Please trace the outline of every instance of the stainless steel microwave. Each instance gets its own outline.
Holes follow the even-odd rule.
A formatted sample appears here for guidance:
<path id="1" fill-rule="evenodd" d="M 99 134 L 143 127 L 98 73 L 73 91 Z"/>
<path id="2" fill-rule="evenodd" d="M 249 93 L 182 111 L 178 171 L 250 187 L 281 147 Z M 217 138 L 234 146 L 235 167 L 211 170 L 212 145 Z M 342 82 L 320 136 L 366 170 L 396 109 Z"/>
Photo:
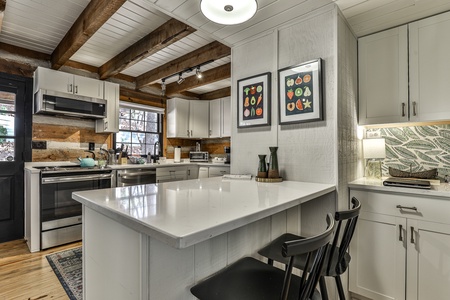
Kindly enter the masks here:
<path id="1" fill-rule="evenodd" d="M 41 89 L 36 92 L 34 99 L 34 114 L 48 114 L 57 115 L 55 114 L 94 119 L 101 119 L 106 117 L 106 110 L 107 100 L 66 93 Z"/>
<path id="2" fill-rule="evenodd" d="M 195 152 L 191 152 L 189 153 L 189 157 L 191 162 L 208 162 L 209 158 L 209 153 L 207 152 L 201 151 L 197 151 Z"/>

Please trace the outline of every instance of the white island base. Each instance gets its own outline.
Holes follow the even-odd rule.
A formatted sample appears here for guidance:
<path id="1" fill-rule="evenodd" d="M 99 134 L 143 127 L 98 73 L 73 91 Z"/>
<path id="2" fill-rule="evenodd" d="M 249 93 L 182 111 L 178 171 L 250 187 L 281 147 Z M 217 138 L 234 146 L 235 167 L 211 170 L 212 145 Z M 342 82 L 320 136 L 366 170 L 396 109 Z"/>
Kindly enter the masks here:
<path id="1" fill-rule="evenodd" d="M 282 233 L 287 231 L 300 233 L 300 204 L 310 200 L 325 197 L 335 199 L 335 189 L 333 185 L 294 182 L 272 183 L 257 183 L 253 181 L 246 184 L 233 182 L 226 182 L 216 178 L 206 179 L 142 186 L 74 193 L 74 199 L 83 203 L 83 292 L 85 300 L 112 299 L 140 299 L 167 300 L 195 299 L 189 290 L 195 283 L 216 272 L 244 256 L 253 255 L 263 246 Z M 153 194 L 147 191 L 156 188 Z"/>

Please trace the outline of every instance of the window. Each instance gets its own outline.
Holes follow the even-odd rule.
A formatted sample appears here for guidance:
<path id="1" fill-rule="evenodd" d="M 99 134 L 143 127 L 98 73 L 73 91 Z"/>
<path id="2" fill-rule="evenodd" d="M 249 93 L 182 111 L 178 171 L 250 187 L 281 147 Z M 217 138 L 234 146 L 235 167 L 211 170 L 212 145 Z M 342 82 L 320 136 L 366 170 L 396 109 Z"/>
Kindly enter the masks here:
<path id="1" fill-rule="evenodd" d="M 149 153 L 154 154 L 154 146 L 156 142 L 160 142 L 162 145 L 162 116 L 161 111 L 157 108 L 148 107 L 131 103 L 122 103 L 121 101 L 119 115 L 119 132 L 115 134 L 115 141 L 116 149 L 121 147 L 122 143 L 124 146 L 124 150 L 128 147 L 128 155 L 146 155 Z"/>
<path id="2" fill-rule="evenodd" d="M 15 107 L 16 94 L 5 91 L 0 91 L 0 161 L 13 161 L 15 157 L 15 117 L 16 114 Z"/>

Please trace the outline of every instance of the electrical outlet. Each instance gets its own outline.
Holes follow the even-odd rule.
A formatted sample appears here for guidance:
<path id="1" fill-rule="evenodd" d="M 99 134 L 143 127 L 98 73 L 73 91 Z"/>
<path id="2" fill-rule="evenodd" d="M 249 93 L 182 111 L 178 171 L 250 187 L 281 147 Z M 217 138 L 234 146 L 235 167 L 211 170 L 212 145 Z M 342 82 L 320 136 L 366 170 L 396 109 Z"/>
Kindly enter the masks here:
<path id="1" fill-rule="evenodd" d="M 89 149 L 90 151 L 94 151 L 95 149 L 95 143 L 93 142 L 89 142 Z"/>
<path id="2" fill-rule="evenodd" d="M 47 145 L 46 141 L 32 141 L 32 149 L 47 149 Z"/>
<path id="3" fill-rule="evenodd" d="M 381 138 L 381 134 L 380 130 L 375 130 L 377 131 L 368 131 L 366 134 L 368 139 L 369 138 Z"/>

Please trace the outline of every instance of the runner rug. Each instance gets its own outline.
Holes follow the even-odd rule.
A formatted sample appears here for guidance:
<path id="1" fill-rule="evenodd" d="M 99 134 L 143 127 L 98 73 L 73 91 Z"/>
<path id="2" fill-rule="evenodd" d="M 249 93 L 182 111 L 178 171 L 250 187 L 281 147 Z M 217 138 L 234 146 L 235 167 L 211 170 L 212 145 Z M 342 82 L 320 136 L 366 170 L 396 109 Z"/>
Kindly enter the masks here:
<path id="1" fill-rule="evenodd" d="M 54 272 L 65 290 L 70 300 L 82 300 L 82 248 L 80 247 L 51 254 L 46 256 L 47 259 Z"/>

